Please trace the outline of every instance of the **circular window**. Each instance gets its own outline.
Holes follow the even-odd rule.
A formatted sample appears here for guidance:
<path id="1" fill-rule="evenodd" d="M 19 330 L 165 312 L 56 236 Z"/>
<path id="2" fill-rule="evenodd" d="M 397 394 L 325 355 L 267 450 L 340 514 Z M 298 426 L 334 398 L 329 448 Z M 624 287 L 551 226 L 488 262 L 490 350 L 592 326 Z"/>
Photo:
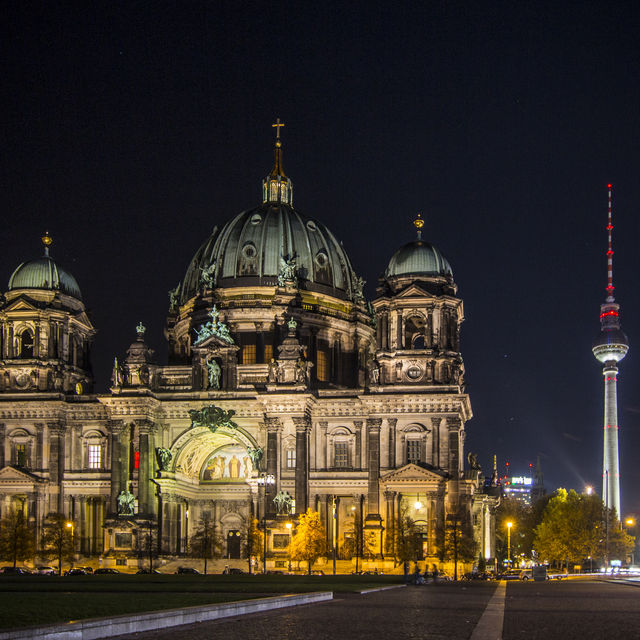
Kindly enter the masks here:
<path id="1" fill-rule="evenodd" d="M 309 220 L 306 224 L 307 228 L 311 231 L 316 231 L 317 229 L 317 227 L 316 223 L 311 220 Z"/>
<path id="2" fill-rule="evenodd" d="M 422 369 L 416 366 L 412 366 L 414 367 L 410 367 L 407 371 L 406 374 L 409 379 L 415 380 L 419 379 L 422 375 Z"/>
<path id="3" fill-rule="evenodd" d="M 22 372 L 17 375 L 15 379 L 15 383 L 17 387 L 22 388 L 26 388 L 30 386 L 31 380 L 30 376 L 26 373 Z"/>
<path id="4" fill-rule="evenodd" d="M 262 221 L 262 216 L 258 213 L 254 213 L 250 220 L 250 221 L 252 225 L 257 225 L 261 223 Z"/>
<path id="5" fill-rule="evenodd" d="M 256 246 L 252 243 L 248 243 L 243 246 L 242 251 L 243 256 L 248 259 L 252 259 L 256 257 L 257 253 Z"/>
<path id="6" fill-rule="evenodd" d="M 320 268 L 325 268 L 328 264 L 329 260 L 327 255 L 323 250 L 316 255 L 315 260 L 316 265 Z"/>

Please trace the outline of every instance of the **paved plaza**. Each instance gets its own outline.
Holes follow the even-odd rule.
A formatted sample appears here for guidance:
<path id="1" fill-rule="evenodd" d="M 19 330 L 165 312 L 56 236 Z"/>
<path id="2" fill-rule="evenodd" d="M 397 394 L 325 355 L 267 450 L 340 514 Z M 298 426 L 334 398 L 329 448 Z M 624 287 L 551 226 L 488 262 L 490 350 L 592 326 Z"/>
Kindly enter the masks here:
<path id="1" fill-rule="evenodd" d="M 381 638 L 446 640 L 530 640 L 577 639 L 581 640 L 614 638 L 625 639 L 640 638 L 640 584 L 572 580 L 563 582 L 531 583 L 474 583 L 443 584 L 401 588 L 361 595 L 342 595 L 330 602 L 213 622 L 168 629 L 164 632 L 141 633 L 123 637 L 139 640 L 174 640 L 179 637 L 195 640 L 217 638 L 228 640 L 295 640 L 362 639 Z M 496 616 L 504 610 L 502 634 Z"/>

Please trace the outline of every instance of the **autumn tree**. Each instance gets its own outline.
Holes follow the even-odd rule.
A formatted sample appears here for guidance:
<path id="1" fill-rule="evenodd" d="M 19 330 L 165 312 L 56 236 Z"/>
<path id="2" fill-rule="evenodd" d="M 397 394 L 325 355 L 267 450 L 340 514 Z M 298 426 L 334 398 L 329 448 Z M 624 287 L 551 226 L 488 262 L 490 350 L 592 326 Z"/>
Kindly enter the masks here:
<path id="1" fill-rule="evenodd" d="M 251 558 L 255 557 L 257 562 L 262 562 L 264 558 L 264 534 L 259 525 L 258 519 L 254 518 L 250 519 L 247 534 L 247 555 L 249 559 L 250 572 L 251 570 Z M 257 572 L 257 563 L 256 564 L 255 568 Z"/>
<path id="2" fill-rule="evenodd" d="M 58 574 L 61 575 L 63 561 L 73 562 L 75 552 L 74 541 L 74 528 L 72 523 L 68 521 L 64 514 L 58 513 L 53 513 L 48 515 L 44 523 L 42 541 L 42 552 L 45 557 L 58 559 Z"/>
<path id="3" fill-rule="evenodd" d="M 204 574 L 207 575 L 207 568 L 208 560 L 221 556 L 223 545 L 222 540 L 215 527 L 210 515 L 205 513 L 198 523 L 189 540 L 189 547 L 190 555 L 204 560 Z"/>
<path id="4" fill-rule="evenodd" d="M 24 561 L 33 557 L 35 550 L 35 530 L 27 521 L 22 510 L 11 509 L 0 522 L 0 557 L 12 562 L 14 569 L 18 560 Z"/>
<path id="5" fill-rule="evenodd" d="M 373 544 L 369 536 L 367 536 L 361 517 L 354 513 L 353 521 L 346 525 L 345 538 L 344 542 L 340 550 L 340 555 L 341 559 L 349 559 L 356 558 L 356 571 L 358 559 L 364 559 L 372 557 L 375 553 Z"/>
<path id="6" fill-rule="evenodd" d="M 299 515 L 299 522 L 289 545 L 289 554 L 291 559 L 297 561 L 306 561 L 308 564 L 308 573 L 311 574 L 311 569 L 314 562 L 326 552 L 326 531 L 321 521 L 319 513 L 309 508 L 305 513 Z"/>
<path id="7" fill-rule="evenodd" d="M 560 563 L 567 562 L 567 571 L 569 562 L 579 563 L 589 557 L 596 558 L 614 557 L 625 558 L 633 546 L 633 538 L 621 529 L 614 511 L 605 508 L 600 498 L 596 495 L 579 494 L 573 490 L 558 489 L 549 501 L 545 509 L 542 521 L 535 529 L 535 547 L 541 559 Z"/>

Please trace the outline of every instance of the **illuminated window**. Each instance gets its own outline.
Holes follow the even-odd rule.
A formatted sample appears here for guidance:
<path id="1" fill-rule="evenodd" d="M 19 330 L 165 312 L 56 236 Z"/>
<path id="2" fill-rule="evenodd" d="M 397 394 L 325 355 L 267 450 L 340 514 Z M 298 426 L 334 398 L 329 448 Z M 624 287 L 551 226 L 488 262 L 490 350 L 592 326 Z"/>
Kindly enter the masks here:
<path id="1" fill-rule="evenodd" d="M 338 442 L 340 441 L 334 443 L 334 466 L 337 468 L 346 468 L 350 467 L 348 442 Z"/>
<path id="2" fill-rule="evenodd" d="M 287 201 L 287 194 L 286 185 L 287 184 L 283 183 L 281 185 L 281 198 L 282 202 L 286 203 Z"/>
<path id="3" fill-rule="evenodd" d="M 26 444 L 17 443 L 15 446 L 15 462 L 16 466 L 22 467 L 26 467 L 27 457 Z"/>
<path id="4" fill-rule="evenodd" d="M 421 440 L 411 439 L 407 441 L 407 463 L 417 463 L 421 461 L 421 452 L 422 444 Z"/>
<path id="5" fill-rule="evenodd" d="M 327 355 L 325 351 L 319 349 L 317 352 L 317 379 L 322 382 L 325 382 L 329 380 L 328 360 Z"/>
<path id="6" fill-rule="evenodd" d="M 273 201 L 277 200 L 278 192 L 278 185 L 276 181 L 272 181 L 271 183 L 270 194 L 270 200 Z"/>
<path id="7" fill-rule="evenodd" d="M 89 444 L 88 447 L 88 465 L 89 469 L 100 469 L 102 462 L 102 446 L 98 444 Z"/>
<path id="8" fill-rule="evenodd" d="M 292 448 L 293 449 L 287 449 L 286 454 L 286 465 L 288 469 L 295 469 L 296 465 L 296 450 Z"/>
<path id="9" fill-rule="evenodd" d="M 270 362 L 273 357 L 273 345 L 271 344 L 265 344 L 264 347 L 264 362 L 268 363 L 269 362 Z"/>
<path id="10" fill-rule="evenodd" d="M 253 344 L 246 344 L 242 346 L 242 364 L 256 364 L 256 347 L 255 343 Z"/>

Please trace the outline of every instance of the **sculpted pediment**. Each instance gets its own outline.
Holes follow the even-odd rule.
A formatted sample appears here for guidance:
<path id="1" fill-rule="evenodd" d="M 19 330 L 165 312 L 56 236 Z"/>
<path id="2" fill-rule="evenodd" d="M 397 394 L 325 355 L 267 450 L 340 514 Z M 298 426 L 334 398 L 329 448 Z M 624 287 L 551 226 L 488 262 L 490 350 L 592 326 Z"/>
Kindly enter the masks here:
<path id="1" fill-rule="evenodd" d="M 416 464 L 410 463 L 400 468 L 390 471 L 385 474 L 381 475 L 380 483 L 394 483 L 398 482 L 402 483 L 423 482 L 441 482 L 444 478 L 442 474 L 425 468 Z"/>
<path id="2" fill-rule="evenodd" d="M 416 284 L 412 284 L 394 297 L 398 298 L 421 297 L 426 297 L 433 298 L 433 294 L 427 292 Z"/>
<path id="3" fill-rule="evenodd" d="M 20 297 L 10 303 L 5 309 L 6 312 L 15 311 L 38 311 L 37 307 L 24 298 Z"/>
<path id="4" fill-rule="evenodd" d="M 198 342 L 198 344 L 193 346 L 192 350 L 196 351 L 217 352 L 223 350 L 239 350 L 238 346 L 225 340 L 217 335 L 214 334 Z"/>
<path id="5" fill-rule="evenodd" d="M 0 484 L 25 484 L 32 485 L 35 483 L 40 482 L 40 479 L 28 472 L 16 468 L 12 466 L 6 466 L 0 470 Z"/>

